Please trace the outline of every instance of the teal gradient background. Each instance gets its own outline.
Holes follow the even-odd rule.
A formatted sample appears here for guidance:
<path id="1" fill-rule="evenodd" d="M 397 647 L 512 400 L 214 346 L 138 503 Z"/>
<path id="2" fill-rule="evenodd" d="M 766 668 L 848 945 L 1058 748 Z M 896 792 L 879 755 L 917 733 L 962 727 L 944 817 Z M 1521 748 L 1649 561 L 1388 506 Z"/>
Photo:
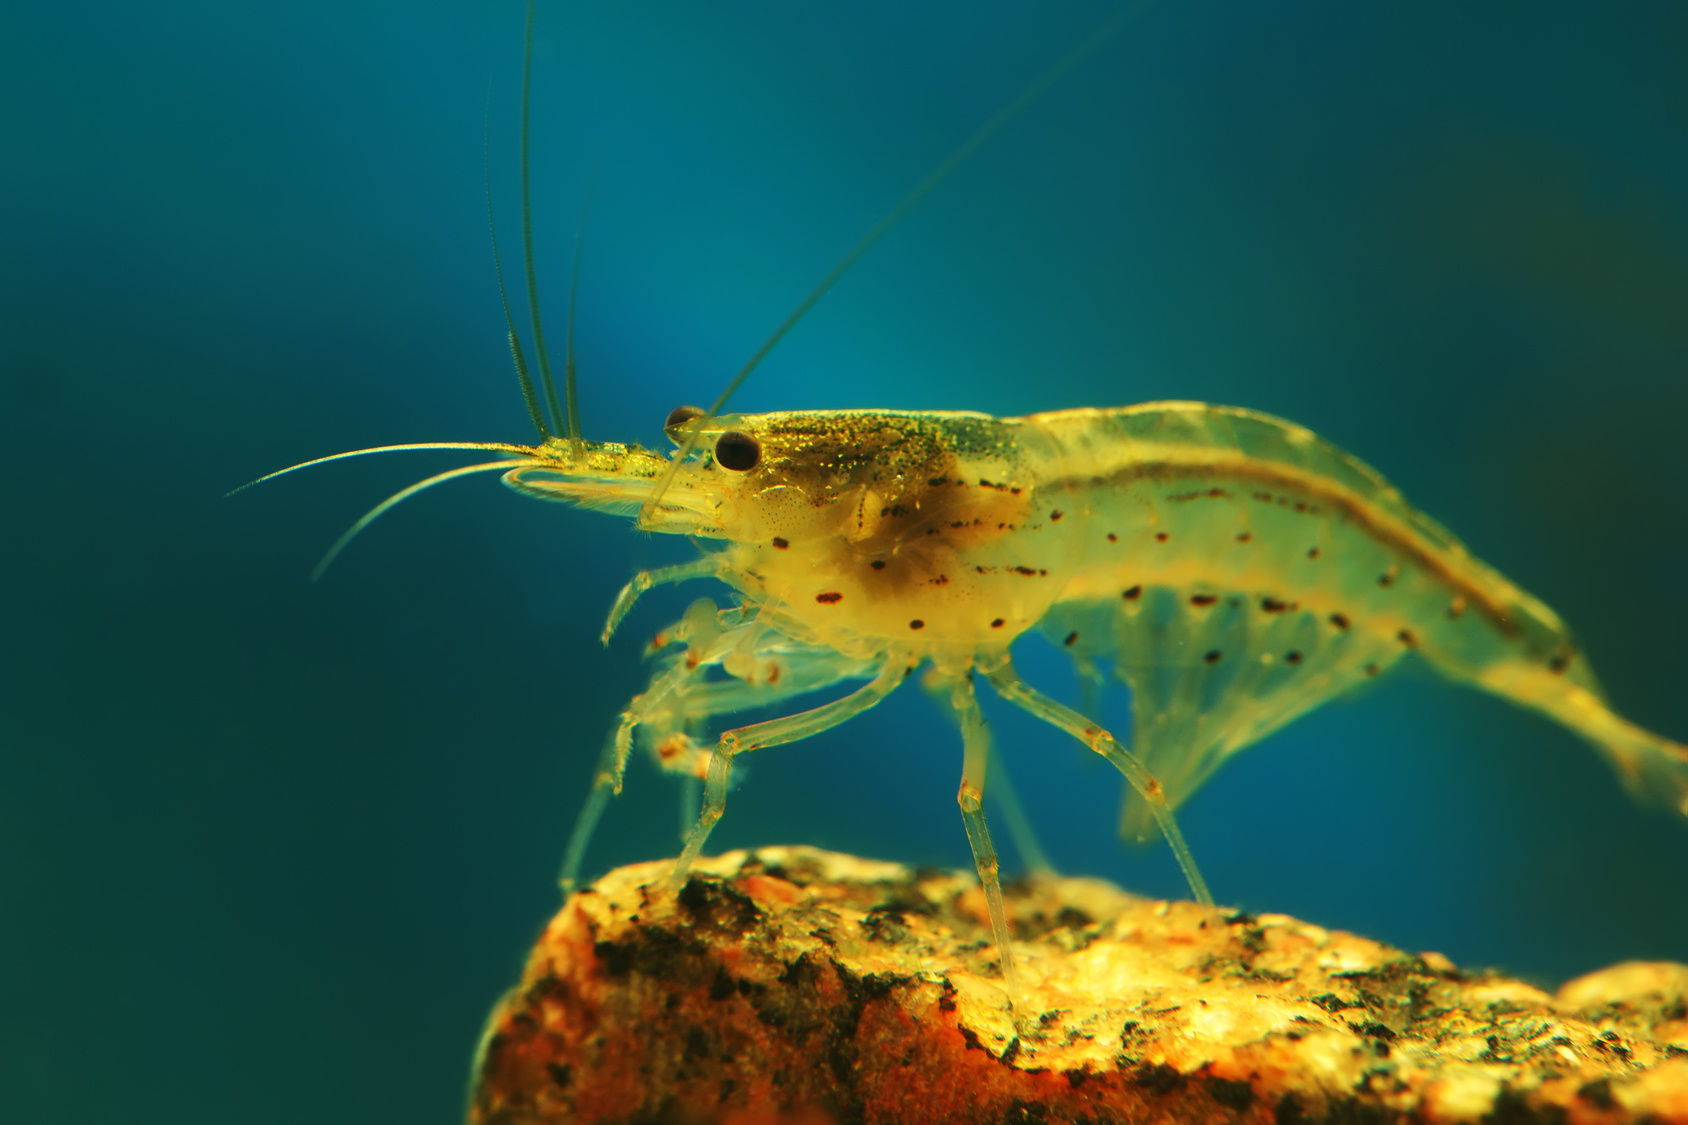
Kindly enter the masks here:
<path id="1" fill-rule="evenodd" d="M 481 1019 L 557 902 L 554 873 L 604 729 L 643 681 L 639 644 L 703 589 L 652 598 L 605 654 L 595 641 L 605 608 L 630 573 L 689 553 L 601 516 L 530 503 L 485 478 L 446 485 L 385 517 L 315 586 L 305 577 L 323 548 L 376 499 L 454 460 L 420 453 L 327 466 L 225 501 L 222 492 L 276 467 L 339 450 L 392 442 L 530 437 L 503 341 L 482 196 L 485 134 L 507 263 L 514 253 L 521 4 L 211 2 L 11 4 L 0 15 L 0 1121 L 32 1122 L 452 1122 Z M 1359 455 L 1574 625 L 1621 711 L 1656 730 L 1688 738 L 1688 66 L 1688 13 L 1674 5 L 1159 3 L 995 137 L 861 261 L 744 387 L 740 410 L 875 406 L 1016 413 L 1177 397 L 1245 405 L 1300 421 Z M 551 338 L 561 340 L 573 234 L 595 182 L 579 299 L 581 398 L 588 436 L 656 444 L 671 406 L 708 401 L 857 237 L 983 122 L 1110 16 L 1110 5 L 599 2 L 540 6 L 534 112 L 535 239 Z M 1624 958 L 1688 959 L 1688 822 L 1632 805 L 1593 753 L 1547 721 L 1406 667 L 1355 699 L 1333 704 L 1235 760 L 1186 807 L 1184 829 L 1218 897 L 1550 983 Z M 711 847 L 805 842 L 915 863 L 965 865 L 955 738 L 910 691 L 838 732 L 752 760 Z M 1056 864 L 1160 895 L 1182 892 L 1166 850 L 1127 850 L 1111 835 L 1119 784 L 1081 749 L 996 707 L 990 715 Z M 675 786 L 640 762 L 591 852 L 593 870 L 676 850 Z M 1029 676 L 1072 699 L 1072 674 L 1040 640 L 1016 650 Z M 1123 688 L 1103 717 L 1128 726 Z"/>

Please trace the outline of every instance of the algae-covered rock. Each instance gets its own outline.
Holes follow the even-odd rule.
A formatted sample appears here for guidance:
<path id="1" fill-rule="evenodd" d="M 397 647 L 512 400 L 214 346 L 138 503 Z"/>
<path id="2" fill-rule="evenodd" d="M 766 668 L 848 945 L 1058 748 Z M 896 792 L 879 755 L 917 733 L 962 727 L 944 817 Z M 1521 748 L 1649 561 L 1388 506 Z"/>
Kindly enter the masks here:
<path id="1" fill-rule="evenodd" d="M 522 981 L 494 1011 L 477 1069 L 469 1120 L 487 1125 L 581 1122 L 958 1122 L 1313 1121 L 1688 1122 L 1688 966 L 1628 963 L 1568 983 L 1556 996 L 1498 974 L 1462 971 L 1437 954 L 1417 955 L 1282 916 L 1209 913 L 1192 904 L 1138 898 L 1094 879 L 1046 879 L 1009 888 L 1009 905 L 1027 998 L 1018 1025 L 1010 1018 L 978 884 L 967 874 L 922 871 L 804 848 L 769 848 L 702 861 L 677 895 L 668 885 L 669 861 L 623 867 L 568 900 L 533 950 Z"/>

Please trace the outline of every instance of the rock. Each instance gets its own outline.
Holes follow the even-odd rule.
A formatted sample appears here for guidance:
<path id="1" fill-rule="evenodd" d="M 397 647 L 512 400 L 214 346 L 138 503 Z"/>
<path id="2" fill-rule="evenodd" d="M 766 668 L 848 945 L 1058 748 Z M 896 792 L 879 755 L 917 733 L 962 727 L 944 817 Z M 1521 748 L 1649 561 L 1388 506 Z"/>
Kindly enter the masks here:
<path id="1" fill-rule="evenodd" d="M 1283 916 L 1208 913 L 1191 903 L 1141 899 L 1094 879 L 1049 879 L 1009 887 L 1009 906 L 1027 998 L 1018 1028 L 1009 1016 L 979 886 L 969 874 L 922 871 L 805 848 L 768 848 L 702 861 L 677 895 L 666 884 L 671 861 L 623 867 L 568 900 L 533 950 L 522 981 L 493 1012 L 477 1064 L 469 1120 L 480 1125 L 580 1122 L 777 1123 L 1228 1121 L 1291 1123 L 1319 1121 L 1688 1122 L 1688 966 L 1629 962 L 1570 982 L 1555 995 L 1494 973 L 1461 971 L 1438 954 L 1416 955 Z"/>

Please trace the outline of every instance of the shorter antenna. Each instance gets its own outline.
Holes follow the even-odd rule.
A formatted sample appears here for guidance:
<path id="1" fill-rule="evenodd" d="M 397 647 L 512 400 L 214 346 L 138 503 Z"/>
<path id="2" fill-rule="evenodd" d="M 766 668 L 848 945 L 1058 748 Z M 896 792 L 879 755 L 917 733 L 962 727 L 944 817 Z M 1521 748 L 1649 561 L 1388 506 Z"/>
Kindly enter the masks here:
<path id="1" fill-rule="evenodd" d="M 541 381 L 553 426 L 569 434 L 578 444 L 578 427 L 572 411 L 565 417 L 558 401 L 545 342 L 540 312 L 532 237 L 530 177 L 530 136 L 531 76 L 536 0 L 530 0 L 526 14 L 520 132 L 520 172 L 523 254 L 529 308 Z"/>
<path id="2" fill-rule="evenodd" d="M 551 434 L 536 392 L 510 308 L 498 247 L 490 177 L 490 93 L 489 89 L 486 122 L 483 128 L 483 162 L 489 229 L 501 305 L 507 328 L 507 337 L 526 408 L 542 442 L 549 438 Z"/>
<path id="3" fill-rule="evenodd" d="M 570 282 L 564 370 L 568 433 L 575 457 L 580 458 L 582 451 L 577 386 L 575 348 L 576 309 L 585 230 L 590 216 L 596 185 L 596 177 L 589 191 L 576 234 Z"/>

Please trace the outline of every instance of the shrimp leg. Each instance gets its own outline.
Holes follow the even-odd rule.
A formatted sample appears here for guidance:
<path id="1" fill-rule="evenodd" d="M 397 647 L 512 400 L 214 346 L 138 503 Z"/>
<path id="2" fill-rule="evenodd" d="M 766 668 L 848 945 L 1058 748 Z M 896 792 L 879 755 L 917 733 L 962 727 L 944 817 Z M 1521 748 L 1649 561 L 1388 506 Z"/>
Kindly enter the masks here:
<path id="1" fill-rule="evenodd" d="M 612 606 L 601 635 L 601 642 L 607 646 L 615 631 L 642 594 L 658 586 L 678 583 L 697 578 L 714 576 L 720 572 L 720 560 L 712 554 L 690 562 L 637 573 L 621 590 Z"/>
<path id="2" fill-rule="evenodd" d="M 620 793 L 634 730 L 652 713 L 688 678 L 697 674 L 697 670 L 682 662 L 657 677 L 646 691 L 635 698 L 620 715 L 616 726 L 606 740 L 588 797 L 576 821 L 566 848 L 559 881 L 565 896 L 575 888 L 586 849 L 610 798 Z"/>
<path id="3" fill-rule="evenodd" d="M 1008 833 L 1031 878 L 1050 877 L 1056 874 L 1019 799 L 1002 757 L 993 740 L 989 740 L 989 754 L 987 771 L 994 781 L 989 792 L 1006 821 Z M 965 739 L 967 733 L 961 713 L 953 701 L 953 688 L 932 670 L 921 679 L 922 686 L 936 707 L 956 724 Z"/>
<path id="4" fill-rule="evenodd" d="M 957 795 L 957 799 L 979 877 L 984 888 L 990 922 L 1012 1014 L 1025 1006 L 1014 961 L 1001 887 L 999 862 L 991 841 L 982 806 L 991 752 L 991 737 L 978 705 L 969 670 L 951 682 L 951 701 L 960 724 L 964 751 L 963 772 Z"/>
<path id="5" fill-rule="evenodd" d="M 900 685 L 912 665 L 906 659 L 893 657 L 880 666 L 873 680 L 850 694 L 810 710 L 724 732 L 712 751 L 705 782 L 703 809 L 696 825 L 692 828 L 670 879 L 675 888 L 683 884 L 692 864 L 724 810 L 733 759 L 736 754 L 807 738 L 840 724 L 876 705 Z"/>
<path id="6" fill-rule="evenodd" d="M 1136 757 L 1098 724 L 1032 688 L 1019 677 L 1005 652 L 992 663 L 980 668 L 988 681 L 1002 698 L 1071 735 L 1108 760 L 1149 804 L 1163 835 L 1170 845 L 1197 902 L 1210 909 L 1215 903 L 1188 849 L 1159 784 Z"/>

